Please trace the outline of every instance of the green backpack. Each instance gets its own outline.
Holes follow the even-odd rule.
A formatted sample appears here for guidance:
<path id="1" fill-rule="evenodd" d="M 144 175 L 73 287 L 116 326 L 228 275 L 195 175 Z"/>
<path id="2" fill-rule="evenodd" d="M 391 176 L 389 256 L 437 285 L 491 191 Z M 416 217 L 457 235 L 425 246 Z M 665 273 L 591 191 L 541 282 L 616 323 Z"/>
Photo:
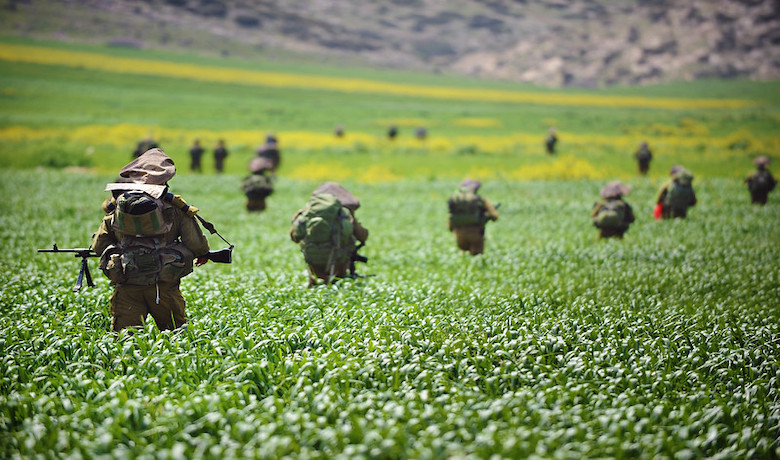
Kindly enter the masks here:
<path id="1" fill-rule="evenodd" d="M 677 174 L 667 190 L 664 205 L 671 209 L 687 209 L 694 196 L 694 193 L 691 184 L 694 177 L 689 173 L 684 171 Z"/>
<path id="2" fill-rule="evenodd" d="M 481 197 L 471 191 L 458 190 L 448 201 L 451 227 L 456 228 L 471 225 L 480 225 L 485 223 L 484 214 L 484 205 Z"/>
<path id="3" fill-rule="evenodd" d="M 333 195 L 325 193 L 312 195 L 303 211 L 296 220 L 294 231 L 296 239 L 301 242 L 301 250 L 307 263 L 311 265 L 326 266 L 347 261 L 355 248 L 354 227 L 349 217 L 351 212 L 341 205 L 340 201 Z"/>
<path id="4" fill-rule="evenodd" d="M 625 225 L 624 221 L 626 213 L 626 206 L 624 202 L 620 200 L 607 200 L 601 207 L 594 217 L 593 221 L 596 227 L 600 229 L 615 229 L 624 227 Z"/>
<path id="5" fill-rule="evenodd" d="M 252 199 L 263 199 L 269 196 L 273 193 L 273 186 L 270 178 L 262 174 L 251 174 L 243 180 L 241 187 L 247 198 Z"/>
<path id="6" fill-rule="evenodd" d="M 760 170 L 762 171 L 757 171 L 755 175 L 753 175 L 748 183 L 749 189 L 752 192 L 768 192 L 772 190 L 775 186 L 773 178 L 770 172 L 765 170 Z"/>

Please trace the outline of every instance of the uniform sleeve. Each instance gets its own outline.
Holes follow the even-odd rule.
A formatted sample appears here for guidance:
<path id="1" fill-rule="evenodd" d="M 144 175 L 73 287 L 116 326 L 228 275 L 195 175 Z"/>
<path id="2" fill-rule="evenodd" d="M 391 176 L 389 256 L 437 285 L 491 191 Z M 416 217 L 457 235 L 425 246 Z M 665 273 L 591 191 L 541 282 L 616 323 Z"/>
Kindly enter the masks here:
<path id="1" fill-rule="evenodd" d="M 188 216 L 181 210 L 178 210 L 178 216 L 181 222 L 180 227 L 180 236 L 182 241 L 187 248 L 194 253 L 197 258 L 205 255 L 209 252 L 209 244 L 207 240 L 195 218 Z"/>
<path id="2" fill-rule="evenodd" d="M 659 191 L 656 201 L 656 204 L 663 204 L 665 200 L 667 192 L 669 186 L 669 182 L 665 182 L 667 183 L 664 183 Z"/>
<path id="3" fill-rule="evenodd" d="M 354 230 L 353 233 L 356 239 L 362 243 L 366 241 L 369 233 L 367 229 L 360 224 L 354 217 L 354 215 L 351 216 Z"/>
<path id="4" fill-rule="evenodd" d="M 626 209 L 626 210 L 624 218 L 624 223 L 629 224 L 635 221 L 635 216 L 632 207 L 627 203 L 625 203 Z"/>
<path id="5" fill-rule="evenodd" d="M 491 203 L 487 198 L 481 197 L 485 208 L 485 214 L 489 220 L 496 221 L 498 220 L 499 216 L 497 211 Z"/>
<path id="6" fill-rule="evenodd" d="M 112 215 L 104 216 L 104 217 L 98 230 L 93 236 L 91 248 L 96 254 L 102 254 L 108 246 L 117 243 L 117 241 L 111 228 L 111 223 Z"/>
<path id="7" fill-rule="evenodd" d="M 304 210 L 299 210 L 293 217 L 291 221 L 290 233 L 290 237 L 292 241 L 296 243 L 300 242 L 300 239 L 295 235 L 297 234 L 296 229 L 298 225 L 298 218 Z"/>
<path id="8" fill-rule="evenodd" d="M 592 220 L 593 219 L 594 219 L 601 208 L 603 203 L 603 201 L 599 201 L 601 202 L 598 202 L 594 205 L 590 215 Z"/>

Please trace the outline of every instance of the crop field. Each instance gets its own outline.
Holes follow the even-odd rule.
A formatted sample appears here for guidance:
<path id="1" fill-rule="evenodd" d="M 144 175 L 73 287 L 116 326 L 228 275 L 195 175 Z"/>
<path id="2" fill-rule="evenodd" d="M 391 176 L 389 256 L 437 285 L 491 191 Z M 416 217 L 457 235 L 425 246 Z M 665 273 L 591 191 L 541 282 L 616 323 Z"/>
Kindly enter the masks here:
<path id="1" fill-rule="evenodd" d="M 780 454 L 780 193 L 774 191 L 765 207 L 751 206 L 742 180 L 756 155 L 780 152 L 778 83 L 710 82 L 665 87 L 554 91 L 494 82 L 479 88 L 474 80 L 349 70 L 200 59 L 135 50 L 93 49 L 0 38 L 0 457 L 143 458 L 777 458 Z M 93 258 L 89 263 L 97 286 L 72 293 L 80 260 L 64 254 L 35 254 L 35 248 L 87 246 L 102 217 L 103 187 L 129 159 L 135 143 L 151 131 L 180 168 L 170 185 L 236 246 L 232 265 L 206 264 L 181 281 L 189 319 L 187 329 L 160 333 L 151 321 L 135 332 L 111 333 L 108 303 L 112 290 Z M 321 180 L 340 180 L 362 200 L 356 216 L 370 231 L 361 278 L 309 289 L 301 251 L 288 237 L 290 219 Z M 446 199 L 466 174 L 483 180 L 482 193 L 500 206 L 500 220 L 487 226 L 486 253 L 476 258 L 459 253 L 446 226 Z M 378 85 L 364 91 L 290 87 L 125 71 L 116 65 L 133 59 L 246 72 L 254 78 L 261 72 L 371 81 Z M 283 159 L 275 190 L 262 214 L 247 214 L 239 187 L 246 163 L 269 130 L 279 134 Z M 598 241 L 588 214 L 605 180 L 620 179 L 634 186 L 627 198 L 638 216 L 623 240 Z M 692 169 L 698 202 L 685 220 L 655 221 L 651 214 L 657 189 L 676 162 Z M 196 136 L 208 146 L 221 137 L 232 147 L 225 175 L 189 173 L 187 147 Z M 402 88 L 442 87 L 463 95 L 479 89 L 525 95 L 524 101 L 382 93 L 380 83 Z M 648 177 L 637 177 L 632 154 L 640 140 L 647 139 L 656 154 Z M 543 153 L 542 139 L 551 125 L 558 128 L 561 149 L 554 157 Z M 115 68 L 91 67 L 89 58 L 102 53 L 114 60 Z M 401 137 L 391 143 L 383 134 L 391 122 L 401 127 Z M 412 138 L 418 125 L 430 128 L 425 142 Z M 343 122 L 348 136 L 336 140 L 332 127 Z M 210 235 L 213 249 L 224 243 Z"/>

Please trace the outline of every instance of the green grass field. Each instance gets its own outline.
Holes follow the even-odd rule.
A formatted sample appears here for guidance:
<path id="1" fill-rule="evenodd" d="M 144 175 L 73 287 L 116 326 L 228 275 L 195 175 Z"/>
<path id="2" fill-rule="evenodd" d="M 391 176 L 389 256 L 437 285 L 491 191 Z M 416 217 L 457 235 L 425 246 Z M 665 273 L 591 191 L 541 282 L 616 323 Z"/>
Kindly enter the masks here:
<path id="1" fill-rule="evenodd" d="M 453 100 L 214 83 L 0 60 L 0 238 L 3 250 L 0 259 L 0 457 L 9 458 L 52 457 L 466 458 L 775 458 L 780 456 L 780 236 L 780 202 L 775 191 L 766 207 L 751 206 L 742 180 L 755 154 L 776 154 L 778 117 L 777 83 L 719 82 L 570 93 L 574 95 L 664 97 L 685 103 L 687 97 L 751 101 L 747 107 L 722 109 L 594 107 Z M 153 130 L 182 171 L 170 184 L 236 245 L 233 265 L 206 264 L 181 282 L 190 321 L 186 331 L 160 333 L 152 323 L 134 334 L 108 332 L 110 285 L 90 260 L 97 286 L 72 293 L 80 260 L 64 255 L 35 254 L 35 248 L 86 246 L 100 222 L 104 183 L 111 181 L 147 128 Z M 308 290 L 302 255 L 287 235 L 290 218 L 326 173 L 340 180 L 362 200 L 357 216 L 371 232 L 360 272 L 372 276 Z M 466 173 L 485 179 L 482 194 L 501 204 L 499 221 L 488 225 L 486 255 L 475 257 L 460 255 L 446 226 L 446 199 Z M 280 133 L 284 162 L 267 212 L 247 215 L 238 185 L 251 152 L 269 130 Z M 627 198 L 638 217 L 623 241 L 597 241 L 588 214 L 604 181 L 620 177 L 635 188 Z M 651 215 L 656 190 L 669 167 L 679 161 L 693 170 L 699 203 L 686 220 L 655 222 Z M 236 135 L 226 175 L 187 173 L 186 144 L 201 130 L 211 136 Z M 437 77 L 225 61 L 225 66 L 436 85 Z M 426 145 L 381 140 L 387 120 L 425 120 L 432 136 Z M 636 178 L 631 154 L 641 138 L 648 138 L 657 153 L 650 178 Z M 365 146 L 321 141 L 338 121 L 368 140 Z M 541 140 L 552 123 L 561 131 L 561 152 L 553 159 L 541 152 Z M 141 57 L 216 66 L 215 61 L 143 52 Z M 464 126 L 453 123 L 465 117 L 498 120 L 499 124 Z M 471 89 L 477 82 L 446 77 L 443 86 Z M 594 172 L 566 181 L 567 166 Z M 85 49 L 134 57 L 138 51 Z M 414 122 L 402 125 L 402 136 L 410 137 Z M 509 147 L 495 139 L 518 135 Z M 104 132 L 126 135 L 120 139 L 99 138 Z M 473 150 L 467 136 L 485 142 Z M 503 92 L 512 85 L 484 83 Z M 524 87 L 519 91 L 561 94 Z"/>

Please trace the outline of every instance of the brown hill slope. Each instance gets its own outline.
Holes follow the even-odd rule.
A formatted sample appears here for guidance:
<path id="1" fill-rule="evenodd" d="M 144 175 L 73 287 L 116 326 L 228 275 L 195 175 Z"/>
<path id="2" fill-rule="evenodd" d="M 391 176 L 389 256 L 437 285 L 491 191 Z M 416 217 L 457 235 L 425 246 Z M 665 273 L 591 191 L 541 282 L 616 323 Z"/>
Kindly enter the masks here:
<path id="1" fill-rule="evenodd" d="M 98 0 L 7 0 L 0 15 L 0 22 L 5 34 L 135 46 L 156 47 L 254 57 L 285 57 L 376 65 L 390 68 L 457 73 L 553 86 L 596 86 L 614 84 L 638 84 L 701 78 L 730 78 L 775 79 L 780 77 L 780 3 L 776 0 L 540 0 Z"/>

